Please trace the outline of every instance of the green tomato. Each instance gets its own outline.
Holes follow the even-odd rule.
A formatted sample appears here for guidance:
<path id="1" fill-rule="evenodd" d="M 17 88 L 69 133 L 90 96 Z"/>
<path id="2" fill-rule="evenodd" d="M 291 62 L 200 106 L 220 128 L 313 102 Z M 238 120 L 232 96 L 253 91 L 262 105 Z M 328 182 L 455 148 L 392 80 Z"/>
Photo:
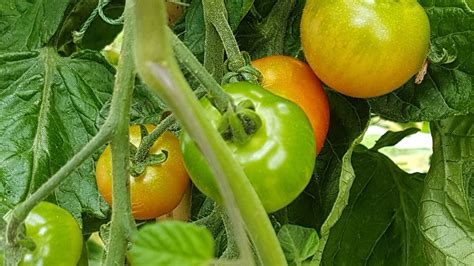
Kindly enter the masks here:
<path id="1" fill-rule="evenodd" d="M 83 241 L 81 231 L 77 223 L 70 213 L 54 204 L 47 202 L 41 202 L 34 207 L 25 220 L 26 233 L 34 242 L 36 246 L 34 250 L 26 253 L 19 265 L 49 265 L 76 266 L 81 256 Z"/>
<path id="2" fill-rule="evenodd" d="M 262 125 L 246 144 L 227 143 L 235 158 L 239 162 L 267 212 L 274 212 L 284 207 L 290 203 L 302 192 L 309 182 L 314 168 L 316 153 L 313 130 L 309 121 L 302 109 L 297 105 L 288 100 L 275 95 L 260 86 L 244 82 L 227 84 L 223 88 L 233 99 L 236 104 L 247 99 L 251 100 L 255 106 L 256 112 L 262 120 Z M 181 137 L 181 144 L 185 165 L 192 180 L 198 189 L 218 202 L 222 200 L 216 182 L 204 157 L 196 145 L 187 134 L 183 133 Z M 217 128 L 221 115 L 211 104 L 208 100 L 204 98 L 201 102 L 213 126 Z"/>

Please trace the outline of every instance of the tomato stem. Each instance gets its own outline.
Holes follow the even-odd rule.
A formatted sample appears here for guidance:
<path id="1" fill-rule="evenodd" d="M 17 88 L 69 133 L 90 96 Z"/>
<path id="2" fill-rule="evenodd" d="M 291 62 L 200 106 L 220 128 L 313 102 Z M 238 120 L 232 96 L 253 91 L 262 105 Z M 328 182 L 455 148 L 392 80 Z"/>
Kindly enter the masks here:
<path id="1" fill-rule="evenodd" d="M 137 68 L 142 78 L 167 104 L 188 134 L 194 139 L 208 162 L 219 186 L 224 203 L 233 224 L 237 243 L 240 249 L 240 257 L 243 265 L 252 264 L 252 256 L 242 221 L 245 221 L 245 227 L 248 231 L 264 264 L 269 265 L 285 265 L 286 261 L 273 228 L 263 207 L 257 195 L 239 164 L 235 161 L 231 152 L 224 141 L 213 127 L 204 113 L 203 109 L 184 78 L 172 54 L 171 42 L 168 40 L 169 34 L 165 27 L 166 23 L 164 8 L 164 1 L 137 1 L 135 7 L 135 17 L 137 18 L 135 27 L 137 36 L 135 48 L 137 63 Z M 213 9 L 215 13 L 220 12 Z"/>
<path id="2" fill-rule="evenodd" d="M 223 90 L 217 82 L 197 59 L 194 55 L 175 34 L 170 31 L 170 34 L 173 45 L 173 50 L 179 62 L 183 64 L 202 85 L 203 85 L 207 92 L 207 96 L 220 113 L 223 114 L 227 109 L 232 100 Z"/>
<path id="3" fill-rule="evenodd" d="M 203 5 L 205 17 L 205 20 L 212 24 L 220 37 L 228 58 L 229 63 L 228 66 L 230 71 L 237 72 L 246 65 L 245 60 L 241 53 L 236 40 L 234 36 L 233 32 L 228 23 L 227 15 L 227 11 L 223 0 L 209 0 L 207 1 L 203 1 Z"/>
<path id="4" fill-rule="evenodd" d="M 115 118 L 116 122 L 116 131 L 112 138 L 111 144 L 113 180 L 112 185 L 112 200 L 113 204 L 110 231 L 105 261 L 105 265 L 122 265 L 124 262 L 128 243 L 131 239 L 131 235 L 136 229 L 134 220 L 131 213 L 131 204 L 129 187 L 128 185 L 130 177 L 129 168 L 129 126 L 130 110 L 135 78 L 135 68 L 133 54 L 134 31 L 133 4 L 133 0 L 128 0 L 125 5 L 124 18 L 123 40 L 121 50 L 121 55 L 117 70 L 117 74 L 114 87 L 114 96 L 111 105 L 111 116 Z"/>
<path id="5" fill-rule="evenodd" d="M 134 161 L 139 162 L 140 162 L 144 161 L 149 152 L 150 149 L 159 137 L 169 128 L 174 124 L 176 123 L 176 120 L 172 114 L 170 114 L 170 115 L 163 119 L 153 131 L 148 135 L 143 138 L 142 139 L 140 144 L 135 155 Z"/>

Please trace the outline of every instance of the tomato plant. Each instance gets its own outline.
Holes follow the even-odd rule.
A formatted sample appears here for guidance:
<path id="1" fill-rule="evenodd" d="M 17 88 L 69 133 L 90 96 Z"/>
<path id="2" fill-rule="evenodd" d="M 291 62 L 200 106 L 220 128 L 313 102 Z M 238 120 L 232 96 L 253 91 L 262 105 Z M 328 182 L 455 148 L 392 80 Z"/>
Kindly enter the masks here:
<path id="1" fill-rule="evenodd" d="M 157 140 L 150 149 L 149 154 L 156 154 L 165 151 L 167 156 L 166 160 L 162 163 L 146 167 L 143 173 L 137 176 L 130 176 L 130 188 L 132 207 L 132 213 L 135 219 L 140 220 L 152 219 L 165 214 L 173 210 L 180 202 L 186 190 L 189 180 L 183 162 L 178 140 L 171 132 L 167 131 L 160 137 Z M 108 145 L 97 162 L 96 169 L 96 175 L 99 191 L 107 202 L 112 206 L 112 187 L 113 177 L 112 172 L 111 149 Z M 138 147 L 141 142 L 140 126 L 134 125 L 129 128 L 130 143 Z M 146 125 L 146 128 L 150 133 L 155 127 L 151 125 Z"/>
<path id="2" fill-rule="evenodd" d="M 430 29 L 428 18 L 425 12 L 416 0 L 407 1 L 353 1 L 349 3 L 342 1 L 308 1 L 301 20 L 301 40 L 306 58 L 311 67 L 319 78 L 330 87 L 348 96 L 366 98 L 384 95 L 400 87 L 420 70 L 427 55 L 429 43 Z"/>
<path id="3" fill-rule="evenodd" d="M 35 244 L 35 248 L 31 251 L 25 253 L 19 265 L 76 265 L 81 256 L 83 243 L 82 234 L 78 224 L 70 213 L 54 204 L 47 202 L 40 202 L 29 214 L 25 220 L 26 232 L 27 236 L 31 238 Z"/>
<path id="4" fill-rule="evenodd" d="M 262 73 L 263 77 L 262 86 L 274 93 L 280 96 L 288 99 L 296 103 L 304 110 L 310 121 L 313 128 L 315 139 L 317 152 L 318 154 L 324 144 L 329 126 L 329 105 L 327 96 L 319 80 L 308 65 L 294 58 L 286 56 L 269 56 L 253 61 L 252 65 L 258 69 Z"/>
<path id="5" fill-rule="evenodd" d="M 292 1 L 260 0 L 79 1 L 1 0 L 0 5 L 0 207 L 0 259 L 7 265 L 18 265 L 22 260 L 59 260 L 43 264 L 114 265 L 132 263 L 148 265 L 206 265 L 210 264 L 269 265 L 437 265 L 442 264 L 471 265 L 474 260 L 473 183 L 474 125 L 472 88 L 473 72 L 473 8 L 471 0 L 371 0 L 296 0 Z M 42 246 L 50 238 L 33 234 L 28 216 L 36 204 L 44 200 L 57 202 L 75 218 L 85 237 L 92 234 L 79 262 L 69 260 L 79 256 L 80 233 L 61 233 L 62 252 L 46 255 Z M 134 221 L 131 210 L 137 219 L 151 219 L 177 204 L 187 183 L 186 166 L 196 186 L 192 195 L 186 192 L 185 222 Z M 149 135 L 135 127 L 131 146 L 127 134 L 131 124 L 156 124 L 158 129 Z M 290 58 L 302 59 L 327 88 L 327 105 L 319 83 L 303 63 Z M 182 143 L 168 132 L 153 147 L 157 133 L 169 130 L 181 135 Z M 263 73 L 262 87 L 237 81 L 259 82 L 261 77 L 255 67 Z M 53 224 L 66 225 L 71 217 L 55 219 Z M 108 144 L 99 166 L 97 152 Z M 105 46 L 114 39 L 111 57 Z M 185 152 L 179 163 L 174 161 L 182 148 Z M 183 12 L 182 17 L 174 21 L 173 11 Z M 96 169 L 105 179 L 96 180 Z M 420 124 L 430 125 L 420 133 Z M 165 219 L 176 219 L 175 212 Z M 421 68 L 415 80 L 410 79 Z M 156 195 L 150 190 L 161 189 Z"/>
<path id="6" fill-rule="evenodd" d="M 240 164 L 260 198 L 267 212 L 273 212 L 282 208 L 294 200 L 303 190 L 309 182 L 314 167 L 315 151 L 314 135 L 310 123 L 302 110 L 295 104 L 271 93 L 259 86 L 245 82 L 226 84 L 223 89 L 233 98 L 236 103 L 249 99 L 254 103 L 256 112 L 260 116 L 263 125 L 251 138 L 247 143 L 239 144 L 228 142 L 229 147 Z M 217 186 L 208 166 L 199 150 L 187 134 L 183 134 L 181 148 L 183 152 L 186 167 L 194 184 L 204 193 L 217 200 L 221 200 Z M 221 115 L 206 99 L 202 103 L 207 115 L 217 129 Z"/>

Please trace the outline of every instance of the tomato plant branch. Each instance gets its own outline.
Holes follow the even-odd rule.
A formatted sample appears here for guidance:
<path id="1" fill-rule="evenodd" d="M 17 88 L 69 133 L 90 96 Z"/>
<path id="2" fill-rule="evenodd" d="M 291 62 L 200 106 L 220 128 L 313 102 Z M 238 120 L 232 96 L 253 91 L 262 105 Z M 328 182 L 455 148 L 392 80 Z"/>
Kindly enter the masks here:
<path id="1" fill-rule="evenodd" d="M 228 71 L 224 67 L 225 50 L 219 34 L 216 29 L 212 24 L 207 13 L 213 10 L 204 9 L 205 35 L 204 60 L 203 65 L 216 81 L 220 83 L 224 74 L 224 71 Z"/>
<path id="2" fill-rule="evenodd" d="M 225 93 L 217 82 L 208 72 L 184 43 L 170 30 L 168 30 L 173 46 L 173 50 L 178 61 L 186 67 L 189 71 L 204 87 L 207 96 L 220 113 L 224 114 L 232 103 L 231 98 Z M 172 125 L 176 122 L 174 116 L 170 115 L 162 121 L 160 123 L 149 135 L 143 138 L 135 156 L 135 160 L 138 162 L 144 160 L 149 150 L 158 137 L 162 134 Z"/>
<path id="3" fill-rule="evenodd" d="M 138 1 L 135 6 L 136 28 L 136 41 L 135 50 L 138 70 L 144 81 L 163 99 L 180 122 L 183 128 L 194 139 L 208 161 L 217 179 L 224 203 L 235 228 L 236 241 L 240 249 L 242 263 L 246 265 L 251 264 L 252 256 L 242 224 L 243 218 L 246 227 L 255 244 L 256 248 L 264 263 L 268 265 L 285 265 L 286 261 L 269 219 L 257 195 L 242 169 L 234 159 L 226 144 L 204 115 L 204 111 L 183 76 L 172 54 L 171 44 L 168 39 L 168 33 L 165 27 L 166 23 L 164 1 Z"/>
<path id="4" fill-rule="evenodd" d="M 228 66 L 230 71 L 236 72 L 240 69 L 246 65 L 245 59 L 240 52 L 237 41 L 234 36 L 233 32 L 228 23 L 227 15 L 227 11 L 223 0 L 210 0 L 206 1 L 203 1 L 203 6 L 204 10 L 205 18 L 208 21 L 214 26 L 220 37 L 226 52 L 229 63 Z"/>
<path id="5" fill-rule="evenodd" d="M 125 21 L 124 24 L 124 32 L 120 58 L 118 66 L 114 89 L 114 96 L 111 105 L 111 115 L 117 122 L 116 131 L 112 138 L 111 144 L 113 180 L 112 185 L 112 200 L 113 204 L 111 225 L 105 261 L 105 265 L 123 265 L 125 258 L 127 246 L 136 227 L 131 212 L 130 192 L 128 184 L 130 176 L 129 169 L 129 141 L 128 134 L 131 103 L 134 85 L 135 73 L 135 69 L 133 55 L 133 44 L 134 40 L 133 27 L 133 4 L 132 0 L 127 0 L 124 12 Z"/>
<path id="6" fill-rule="evenodd" d="M 170 127 L 176 122 L 176 120 L 172 114 L 168 116 L 160 122 L 156 128 L 148 135 L 143 138 L 137 150 L 137 152 L 135 156 L 135 161 L 139 162 L 143 161 L 146 157 L 150 149 L 158 138 Z"/>
<path id="7" fill-rule="evenodd" d="M 203 85 L 207 92 L 207 96 L 218 110 L 221 114 L 225 112 L 231 103 L 231 99 L 222 89 L 215 79 L 212 78 L 212 77 L 204 67 L 198 60 L 194 55 L 184 44 L 177 36 L 170 31 L 173 45 L 173 50 L 179 62 L 183 64 L 202 85 Z"/>

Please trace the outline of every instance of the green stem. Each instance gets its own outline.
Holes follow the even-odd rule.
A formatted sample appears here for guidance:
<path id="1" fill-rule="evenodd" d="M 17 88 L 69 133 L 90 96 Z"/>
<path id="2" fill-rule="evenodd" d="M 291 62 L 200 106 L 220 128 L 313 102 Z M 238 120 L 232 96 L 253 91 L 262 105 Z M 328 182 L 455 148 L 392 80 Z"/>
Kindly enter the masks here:
<path id="1" fill-rule="evenodd" d="M 19 246 L 17 241 L 18 229 L 35 205 L 46 198 L 55 189 L 78 167 L 103 145 L 113 137 L 112 143 L 115 141 L 117 147 L 112 146 L 113 153 L 118 155 L 114 159 L 114 176 L 118 172 L 120 177 L 124 177 L 126 181 L 118 184 L 119 189 L 115 189 L 116 186 L 114 181 L 114 197 L 114 207 L 112 217 L 111 239 L 107 258 L 111 263 L 109 265 L 122 261 L 125 255 L 126 246 L 129 234 L 134 228 L 133 219 L 131 218 L 130 201 L 126 184 L 129 178 L 128 171 L 128 116 L 133 85 L 134 75 L 133 59 L 131 53 L 131 44 L 133 39 L 127 42 L 124 37 L 124 47 L 126 47 L 122 53 L 122 65 L 119 65 L 116 84 L 113 96 L 110 115 L 97 134 L 75 155 L 37 190 L 24 201 L 16 206 L 9 215 L 8 220 L 6 234 L 6 248 L 5 265 L 16 265 L 18 257 L 14 255 L 19 253 Z M 123 164 L 125 156 L 127 164 L 124 168 Z M 130 38 L 134 37 L 129 33 Z M 115 190 L 120 190 L 117 194 Z M 128 28 L 133 27 L 129 24 Z M 123 132 L 125 128 L 127 131 Z"/>
<path id="2" fill-rule="evenodd" d="M 228 66 L 230 71 L 237 72 L 241 68 L 245 66 L 246 64 L 245 60 L 241 53 L 236 40 L 234 36 L 233 32 L 228 23 L 227 15 L 227 11 L 223 0 L 208 0 L 203 2 L 203 6 L 205 15 L 207 20 L 214 26 L 220 37 L 224 46 L 227 56 L 229 62 Z"/>
<path id="3" fill-rule="evenodd" d="M 137 42 L 135 48 L 137 67 L 142 78 L 165 101 L 184 129 L 195 141 L 207 160 L 219 186 L 224 204 L 235 227 L 236 242 L 240 249 L 242 265 L 252 264 L 252 257 L 244 229 L 242 225 L 242 219 L 265 265 L 286 265 L 286 261 L 273 228 L 263 207 L 257 195 L 239 164 L 233 159 L 233 155 L 223 140 L 204 114 L 203 109 L 184 78 L 172 54 L 171 45 L 166 27 L 166 19 L 164 10 L 164 1 L 137 1 L 135 8 Z"/>
<path id="4" fill-rule="evenodd" d="M 204 9 L 205 32 L 205 36 L 204 45 L 205 43 L 204 52 L 204 62 L 203 64 L 205 68 L 212 75 L 216 82 L 221 83 L 223 77 L 225 72 L 228 71 L 224 67 L 225 50 L 219 34 L 216 29 L 212 24 L 209 18 L 209 9 Z"/>
<path id="5" fill-rule="evenodd" d="M 134 87 L 135 71 L 133 55 L 133 42 L 134 38 L 133 29 L 133 4 L 132 0 L 127 0 L 124 12 L 125 19 L 123 39 L 121 51 L 121 57 L 118 66 L 114 89 L 114 97 L 111 104 L 111 115 L 117 119 L 117 131 L 114 135 L 111 142 L 112 164 L 113 179 L 112 186 L 112 200 L 113 204 L 111 225 L 107 250 L 106 254 L 105 265 L 123 265 L 125 258 L 128 243 L 131 239 L 131 235 L 136 229 L 134 221 L 131 213 L 130 193 L 128 184 L 130 179 L 129 166 L 129 140 L 128 135 L 131 101 Z"/>
<path id="6" fill-rule="evenodd" d="M 140 144 L 136 154 L 135 157 L 135 161 L 140 162 L 142 162 L 146 157 L 150 149 L 158 138 L 170 127 L 176 122 L 176 120 L 172 114 L 171 114 L 164 119 L 160 122 L 160 123 L 150 134 L 143 138 Z"/>
<path id="7" fill-rule="evenodd" d="M 225 112 L 231 102 L 231 98 L 225 93 L 215 79 L 213 79 L 206 69 L 203 66 L 194 55 L 175 34 L 170 31 L 170 35 L 172 40 L 174 52 L 179 62 L 183 64 L 192 74 L 206 89 L 208 93 L 208 97 L 221 114 Z"/>

